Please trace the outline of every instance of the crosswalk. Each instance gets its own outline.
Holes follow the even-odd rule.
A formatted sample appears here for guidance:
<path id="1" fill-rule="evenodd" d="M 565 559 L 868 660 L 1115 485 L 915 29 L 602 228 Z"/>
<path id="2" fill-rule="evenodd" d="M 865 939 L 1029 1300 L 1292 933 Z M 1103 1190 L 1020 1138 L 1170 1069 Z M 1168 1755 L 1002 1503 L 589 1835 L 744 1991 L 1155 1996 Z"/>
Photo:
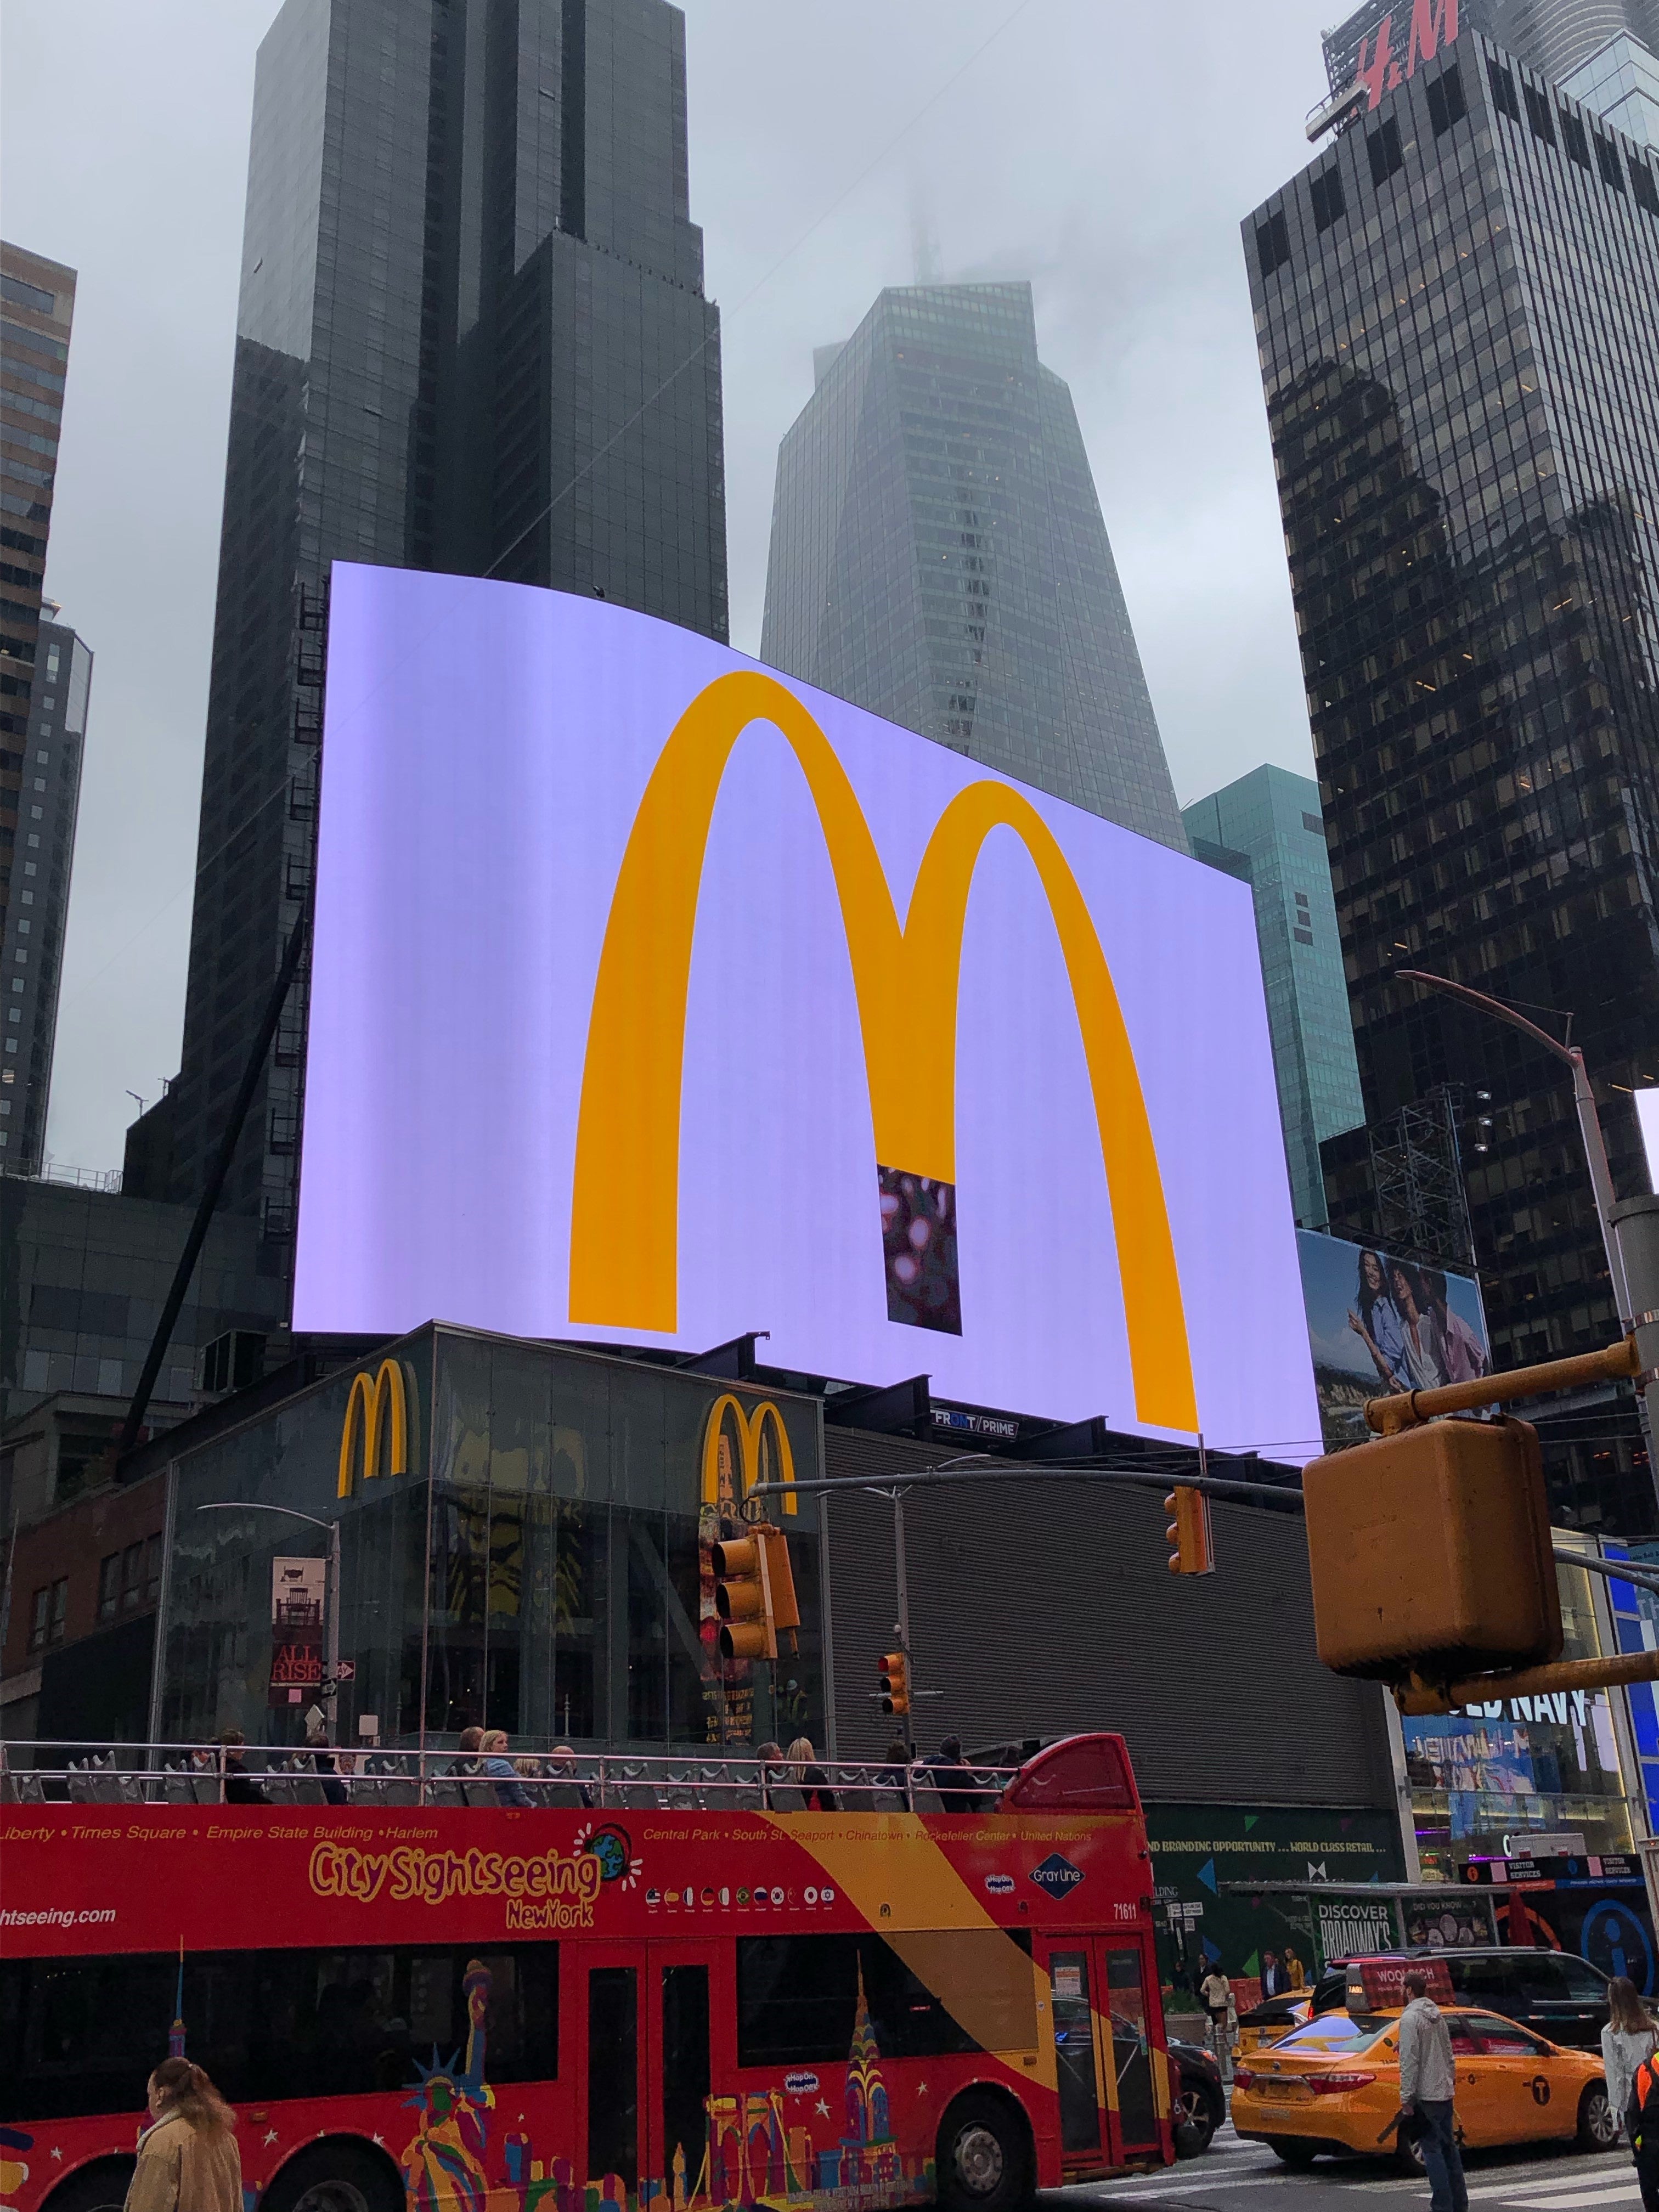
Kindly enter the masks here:
<path id="1" fill-rule="evenodd" d="M 1316 2192 L 1324 2200 L 1322 2212 L 1338 2212 L 1335 2199 L 1392 2197 L 1398 2212 L 1426 2212 L 1431 2193 L 1424 2179 L 1386 2174 L 1370 2162 L 1323 2160 L 1311 2171 L 1287 2170 L 1263 2145 L 1240 2142 L 1229 2125 L 1218 2133 L 1209 2154 L 1158 2173 L 1066 2191 L 1066 2196 L 1122 2212 L 1272 2212 L 1273 2197 L 1256 2205 L 1248 2193 L 1274 2189 L 1282 2196 L 1304 2198 Z M 1601 2154 L 1516 2153 L 1512 2165 L 1498 2164 L 1492 2153 L 1472 2160 L 1467 2176 L 1470 2212 L 1641 2212 L 1640 2188 L 1627 2154 L 1623 2149 Z M 1379 2205 L 1374 2212 L 1395 2212 Z"/>

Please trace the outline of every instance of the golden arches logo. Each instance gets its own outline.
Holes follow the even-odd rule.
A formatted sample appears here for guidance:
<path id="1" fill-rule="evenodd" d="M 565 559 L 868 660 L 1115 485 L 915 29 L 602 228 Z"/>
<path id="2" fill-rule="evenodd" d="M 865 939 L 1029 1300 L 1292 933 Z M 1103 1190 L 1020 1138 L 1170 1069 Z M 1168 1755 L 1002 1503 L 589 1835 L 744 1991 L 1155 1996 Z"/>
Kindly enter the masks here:
<path id="1" fill-rule="evenodd" d="M 957 1014 L 966 905 L 980 850 L 993 829 L 1006 826 L 1022 839 L 1046 893 L 1067 970 L 1088 1070 L 1115 1236 L 1138 1418 L 1149 1425 L 1192 1432 L 1198 1425 L 1191 1358 L 1167 1206 L 1139 1074 L 1107 961 L 1080 888 L 1050 828 L 1019 791 L 987 780 L 964 787 L 942 812 L 922 856 L 904 925 L 900 925 L 878 851 L 852 785 L 829 740 L 799 698 L 763 672 L 738 671 L 715 679 L 688 705 L 647 780 L 619 869 L 598 969 L 583 1073 L 572 1198 L 569 1310 L 572 1321 L 674 1334 L 678 1310 L 679 1133 L 687 996 L 700 887 L 713 811 L 732 748 L 754 720 L 769 721 L 792 746 L 815 804 L 837 890 L 857 998 L 878 1162 L 948 1183 L 955 1182 Z M 903 1016 L 919 1004 L 934 1013 L 919 1030 Z"/>
<path id="2" fill-rule="evenodd" d="M 702 1457 L 701 1503 L 718 1508 L 721 1503 L 720 1455 L 721 1440 L 728 1438 L 735 1449 L 736 1465 L 730 1478 L 732 1507 L 740 1507 L 752 1488 L 763 1479 L 793 1485 L 794 1469 L 792 1448 L 781 1413 L 775 1402 L 765 1399 L 748 1410 L 738 1397 L 726 1392 L 711 1407 L 705 1426 Z M 792 1516 L 798 1512 L 798 1498 L 793 1486 L 783 1494 L 784 1510 Z M 766 1468 L 769 1443 L 771 1467 Z"/>
<path id="3" fill-rule="evenodd" d="M 407 1389 L 402 1367 L 391 1358 L 383 1361 L 372 1380 L 367 1372 L 359 1372 L 353 1379 L 343 1422 L 338 1466 L 337 1496 L 343 1500 L 353 1492 L 357 1448 L 361 1438 L 361 1470 L 365 1480 L 380 1475 L 382 1436 L 388 1444 L 386 1473 L 398 1476 L 409 1469 L 409 1428 Z"/>

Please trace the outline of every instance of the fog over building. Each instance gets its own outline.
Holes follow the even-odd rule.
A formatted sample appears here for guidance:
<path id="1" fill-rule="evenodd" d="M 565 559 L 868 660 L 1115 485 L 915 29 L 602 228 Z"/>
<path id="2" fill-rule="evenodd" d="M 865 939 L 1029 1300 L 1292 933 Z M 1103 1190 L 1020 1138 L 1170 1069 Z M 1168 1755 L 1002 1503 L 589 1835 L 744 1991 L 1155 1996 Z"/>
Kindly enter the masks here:
<path id="1" fill-rule="evenodd" d="M 779 448 L 761 655 L 769 664 L 1051 793 L 1183 851 L 1187 847 L 1167 763 L 1069 389 L 1038 357 L 1030 286 L 1018 282 L 885 289 L 850 338 L 815 354 L 816 390 Z"/>

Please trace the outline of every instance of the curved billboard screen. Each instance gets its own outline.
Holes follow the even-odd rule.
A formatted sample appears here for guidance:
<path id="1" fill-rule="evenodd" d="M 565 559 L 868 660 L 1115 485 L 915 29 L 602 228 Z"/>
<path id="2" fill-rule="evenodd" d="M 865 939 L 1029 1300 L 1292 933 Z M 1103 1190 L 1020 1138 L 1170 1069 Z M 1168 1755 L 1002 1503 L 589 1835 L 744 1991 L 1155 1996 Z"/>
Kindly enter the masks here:
<path id="1" fill-rule="evenodd" d="M 1312 1450 L 1319 1436 L 1249 890 L 1239 883 L 678 628 L 592 599 L 503 583 L 337 564 L 333 574 L 294 1326 L 306 1331 L 394 1334 L 434 1317 L 521 1335 L 702 1350 L 755 1329 L 770 1365 L 875 1385 L 928 1372 L 939 1398 L 1285 1452 Z"/>

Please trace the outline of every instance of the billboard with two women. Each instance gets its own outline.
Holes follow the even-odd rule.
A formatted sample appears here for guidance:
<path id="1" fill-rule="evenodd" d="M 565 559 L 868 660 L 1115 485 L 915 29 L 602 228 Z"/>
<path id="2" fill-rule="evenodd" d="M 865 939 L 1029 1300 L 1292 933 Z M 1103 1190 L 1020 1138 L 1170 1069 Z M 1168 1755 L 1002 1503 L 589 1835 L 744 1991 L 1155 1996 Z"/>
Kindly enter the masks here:
<path id="1" fill-rule="evenodd" d="M 1370 1397 L 1475 1379 L 1491 1369 L 1489 1340 L 1477 1281 L 1318 1232 L 1297 1231 L 1297 1243 L 1322 1436 L 1328 1451 L 1366 1440 L 1364 1404 Z"/>

